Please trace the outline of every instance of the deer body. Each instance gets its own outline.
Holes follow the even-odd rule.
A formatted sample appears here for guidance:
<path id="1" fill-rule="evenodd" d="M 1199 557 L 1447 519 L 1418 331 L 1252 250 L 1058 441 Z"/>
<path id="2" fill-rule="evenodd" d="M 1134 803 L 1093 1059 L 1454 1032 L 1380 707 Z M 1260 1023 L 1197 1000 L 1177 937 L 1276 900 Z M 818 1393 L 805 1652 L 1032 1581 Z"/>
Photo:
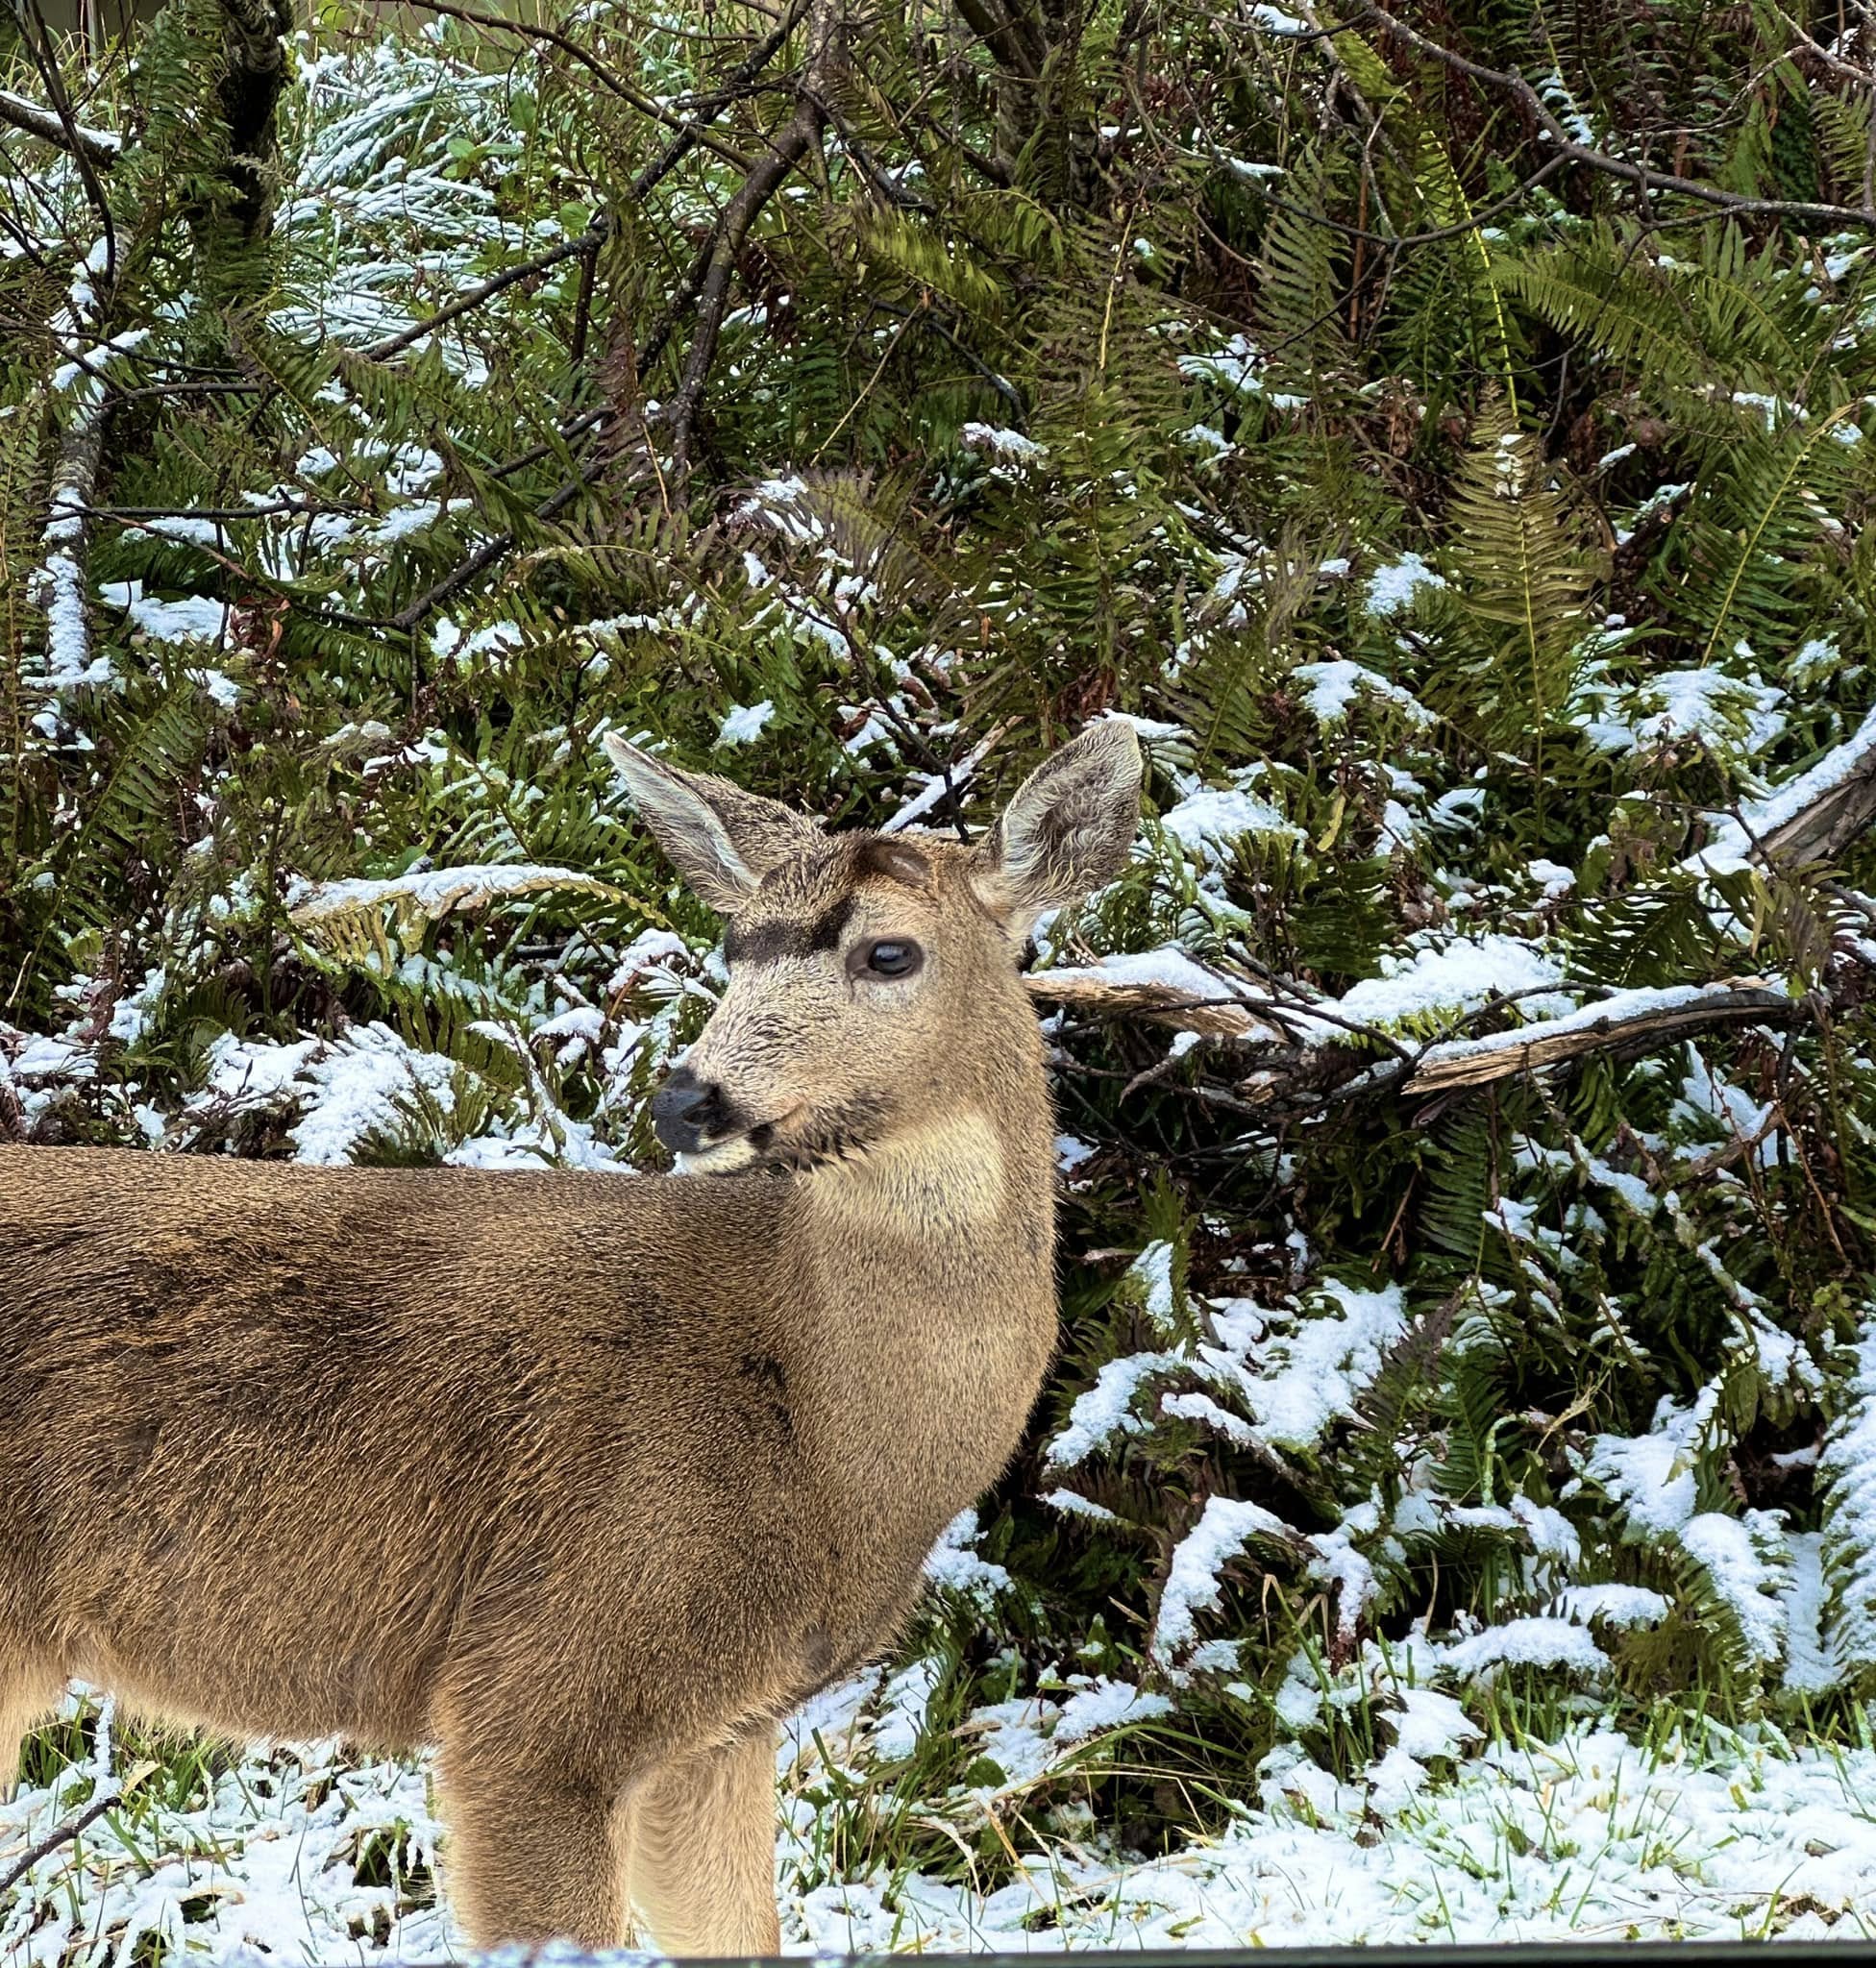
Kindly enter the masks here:
<path id="1" fill-rule="evenodd" d="M 1027 902 L 950 937 L 983 864 L 946 843 L 870 847 L 632 753 L 619 761 L 648 821 L 682 870 L 730 915 L 731 990 L 662 1102 L 659 1129 L 704 1172 L 664 1177 L 319 1168 L 98 1150 L 0 1149 L 0 1781 L 13 1775 L 19 1733 L 78 1675 L 153 1717 L 267 1736 L 345 1735 L 391 1749 L 436 1743 L 452 1831 L 446 1884 L 474 1939 L 619 1944 L 637 1915 L 669 1953 L 773 1952 L 775 1725 L 805 1697 L 888 1644 L 918 1594 L 922 1561 L 948 1520 L 997 1476 L 1018 1440 L 1054 1341 L 1051 1126 L 1038 1034 L 1007 942 Z M 920 992 L 812 944 L 835 916 L 870 958 L 923 935 Z M 852 1056 L 852 1022 L 898 1013 L 891 1071 Z"/>

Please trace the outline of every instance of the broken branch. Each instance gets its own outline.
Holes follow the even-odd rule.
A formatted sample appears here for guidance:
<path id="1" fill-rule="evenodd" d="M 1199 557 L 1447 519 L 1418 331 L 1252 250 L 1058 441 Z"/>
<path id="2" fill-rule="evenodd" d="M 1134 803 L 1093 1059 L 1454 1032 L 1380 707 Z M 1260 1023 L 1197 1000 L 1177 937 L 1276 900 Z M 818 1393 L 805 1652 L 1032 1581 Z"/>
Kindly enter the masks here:
<path id="1" fill-rule="evenodd" d="M 0 89 L 0 122 L 60 148 L 83 153 L 95 167 L 107 168 L 114 162 L 122 148 L 122 138 L 115 134 L 86 127 L 12 91 Z"/>

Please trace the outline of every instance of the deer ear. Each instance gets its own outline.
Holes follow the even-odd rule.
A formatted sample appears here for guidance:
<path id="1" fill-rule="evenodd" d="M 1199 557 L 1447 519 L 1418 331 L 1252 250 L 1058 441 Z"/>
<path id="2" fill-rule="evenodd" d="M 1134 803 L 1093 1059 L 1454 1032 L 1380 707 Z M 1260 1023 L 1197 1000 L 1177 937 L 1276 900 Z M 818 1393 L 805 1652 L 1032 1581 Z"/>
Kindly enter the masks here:
<path id="1" fill-rule="evenodd" d="M 976 853 L 971 880 L 982 900 L 1021 938 L 1041 912 L 1068 904 L 1112 880 L 1125 866 L 1137 827 L 1142 761 L 1135 730 L 1122 719 L 1107 719 L 1094 725 L 1038 768 L 1024 783 Z"/>
<path id="2" fill-rule="evenodd" d="M 718 776 L 677 770 L 612 733 L 603 741 L 637 812 L 676 870 L 704 902 L 723 915 L 738 909 L 770 868 L 816 847 L 823 838 L 819 824 L 777 802 L 750 793 Z"/>

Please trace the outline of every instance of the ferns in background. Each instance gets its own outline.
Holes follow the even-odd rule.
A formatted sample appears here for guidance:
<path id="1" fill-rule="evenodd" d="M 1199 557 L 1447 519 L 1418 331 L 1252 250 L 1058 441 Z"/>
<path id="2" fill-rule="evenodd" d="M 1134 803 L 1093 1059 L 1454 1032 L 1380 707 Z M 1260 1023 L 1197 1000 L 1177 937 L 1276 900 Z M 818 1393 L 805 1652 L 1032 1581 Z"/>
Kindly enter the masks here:
<path id="1" fill-rule="evenodd" d="M 1869 1292 L 1876 1190 L 1869 1000 L 1600 1054 L 1554 1079 L 1401 1100 L 1388 1076 L 1401 1055 L 1617 994 L 1760 976 L 1800 997 L 1867 958 L 1871 848 L 1853 839 L 1833 867 L 1706 875 L 1685 865 L 1724 815 L 1852 737 L 1876 697 L 1872 247 L 1769 212 L 1716 213 L 1555 162 L 1487 86 L 1376 35 L 1296 36 L 1169 8 L 1048 12 L 1036 76 L 948 23 L 855 15 L 822 149 L 759 212 L 735 265 L 685 480 L 662 433 L 692 349 L 698 249 L 776 131 L 801 37 L 671 165 L 646 101 L 689 102 L 773 25 L 767 12 L 588 7 L 569 30 L 622 91 L 556 46 L 443 21 L 407 36 L 328 11 L 295 45 L 269 233 L 232 236 L 214 7 L 174 0 L 133 48 L 95 51 L 84 113 L 135 137 L 109 174 L 119 269 L 82 305 L 96 214 L 53 152 L 7 130 L 0 220 L 33 248 L 0 258 L 0 1134 L 296 1154 L 333 1058 L 371 1055 L 390 1092 L 334 1151 L 371 1162 L 654 1166 L 644 1099 L 718 989 L 716 929 L 620 809 L 598 741 L 620 729 L 845 823 L 980 827 L 1034 759 L 1093 715 L 1133 716 L 1148 750 L 1148 821 L 1129 874 L 1042 939 L 1045 964 L 1166 944 L 1366 1024 L 1367 1083 L 1333 1082 L 1328 1045 L 1279 1042 L 1296 1102 L 1260 1104 L 1257 1047 L 1061 1014 L 1049 1026 L 1065 1140 L 1065 1348 L 1025 1454 L 982 1512 L 983 1546 L 1016 1580 L 995 1619 L 951 1605 L 932 1628 L 949 1705 L 1032 1688 L 1072 1662 L 1165 1690 L 1176 1718 L 1132 1747 L 1203 1795 L 1243 1795 L 1273 1743 L 1357 1773 L 1381 1751 L 1360 1704 L 1401 1661 L 1498 1726 L 1596 1703 L 1642 1727 L 1665 1701 L 1848 1728 L 1876 1659 Z M 1767 61 L 1767 23 L 1676 2 L 1642 12 L 1461 8 L 1437 25 L 1481 63 L 1543 76 L 1555 112 L 1633 157 L 1757 197 L 1860 200 L 1869 107 L 1834 73 Z M 42 583 L 54 480 L 94 351 L 108 414 L 83 589 L 98 678 L 54 687 Z M 1243 1527 L 1204 1594 L 1166 1594 L 1212 1505 Z M 491 276 L 589 236 L 605 235 L 421 334 L 408 332 Z M 1104 1386 L 1123 1418 L 1071 1464 L 1050 1447 Z M 1164 1830 L 1173 1787 L 1115 1776 L 1132 1822 Z"/>

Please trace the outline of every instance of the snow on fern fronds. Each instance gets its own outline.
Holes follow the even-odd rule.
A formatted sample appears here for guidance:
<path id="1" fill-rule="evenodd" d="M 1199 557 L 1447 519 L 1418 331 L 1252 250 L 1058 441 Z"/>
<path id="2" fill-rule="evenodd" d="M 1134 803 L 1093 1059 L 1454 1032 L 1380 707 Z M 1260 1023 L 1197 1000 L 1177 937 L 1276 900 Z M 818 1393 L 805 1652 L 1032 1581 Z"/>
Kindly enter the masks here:
<path id="1" fill-rule="evenodd" d="M 1523 939 L 1498 932 L 1475 938 L 1454 938 L 1440 945 L 1424 944 L 1404 960 L 1383 958 L 1383 975 L 1356 983 L 1332 1007 L 1342 1018 L 1369 1024 L 1391 1024 L 1424 1014 L 1473 1011 L 1498 997 L 1517 997 L 1531 1017 L 1568 1013 L 1572 1000 L 1556 989 L 1564 979 L 1559 962 Z"/>
<path id="2" fill-rule="evenodd" d="M 1400 1287 L 1392 1284 L 1371 1291 L 1326 1279 L 1314 1295 L 1314 1311 L 1306 1308 L 1286 1324 L 1273 1319 L 1269 1335 L 1248 1346 L 1240 1362 L 1230 1363 L 1203 1346 L 1199 1353 L 1222 1376 L 1227 1369 L 1263 1439 L 1271 1446 L 1296 1451 L 1313 1451 L 1335 1422 L 1354 1415 L 1356 1397 L 1376 1379 L 1389 1350 L 1406 1332 L 1406 1306 Z"/>
<path id="3" fill-rule="evenodd" d="M 1160 1599 L 1149 1650 L 1161 1666 L 1169 1666 L 1197 1637 L 1197 1614 L 1219 1607 L 1222 1591 L 1222 1568 L 1242 1555 L 1251 1539 L 1263 1538 L 1293 1546 L 1296 1534 L 1271 1512 L 1252 1502 L 1215 1495 L 1209 1499 L 1197 1524 L 1175 1546 Z"/>
<path id="4" fill-rule="evenodd" d="M 923 1563 L 924 1574 L 932 1583 L 960 1595 L 988 1611 L 998 1594 L 1011 1587 L 1011 1576 L 1004 1566 L 983 1558 L 975 1549 L 980 1528 L 977 1510 L 968 1507 L 951 1521 Z"/>
<path id="5" fill-rule="evenodd" d="M 1565 1669 L 1594 1678 L 1608 1671 L 1609 1660 L 1585 1628 L 1560 1618 L 1527 1615 L 1489 1628 L 1452 1644 L 1445 1652 L 1444 1666 L 1460 1678 L 1489 1677 L 1505 1666 Z"/>
<path id="6" fill-rule="evenodd" d="M 1677 1532 L 1694 1513 L 1697 1507 L 1696 1456 L 1717 1412 L 1721 1388 L 1716 1381 L 1705 1387 L 1692 1404 L 1683 1407 L 1665 1395 L 1659 1403 L 1649 1434 L 1634 1438 L 1606 1434 L 1592 1438 L 1583 1467 L 1583 1474 L 1622 1509 L 1629 1528 L 1645 1540 Z"/>
<path id="7" fill-rule="evenodd" d="M 1790 1561 L 1784 1581 L 1783 1599 L 1787 1632 L 1782 1687 L 1799 1695 L 1819 1694 L 1834 1687 L 1841 1681 L 1841 1669 L 1830 1633 L 1825 1632 L 1826 1584 L 1823 1558 L 1824 1535 L 1816 1532 L 1793 1533 L 1789 1539 Z"/>
<path id="8" fill-rule="evenodd" d="M 1859 1340 L 1850 1350 L 1850 1366 L 1839 1385 L 1836 1415 L 1818 1466 L 1824 1497 L 1822 1560 L 1829 1589 L 1827 1633 L 1837 1662 L 1862 1678 L 1876 1670 L 1876 1308 L 1872 1308 Z"/>
<path id="9" fill-rule="evenodd" d="M 1303 834 L 1266 800 L 1252 791 L 1199 787 L 1163 814 L 1159 823 L 1192 853 L 1201 859 L 1229 858 L 1242 839 L 1258 836 L 1297 841 Z"/>
<path id="10" fill-rule="evenodd" d="M 1783 1656 L 1786 1640 L 1786 1611 L 1781 1595 L 1787 1565 L 1777 1515 L 1753 1510 L 1740 1518 L 1715 1512 L 1701 1513 L 1679 1530 L 1680 1547 L 1700 1565 L 1728 1623 L 1736 1627 L 1746 1655 L 1755 1667 L 1772 1663 Z"/>
<path id="11" fill-rule="evenodd" d="M 1108 1361 L 1099 1368 L 1095 1384 L 1074 1400 L 1067 1426 L 1047 1444 L 1045 1464 L 1053 1470 L 1065 1470 L 1082 1464 L 1098 1449 L 1112 1445 L 1119 1438 L 1143 1433 L 1150 1424 L 1132 1410 L 1134 1397 L 1150 1376 L 1176 1371 L 1182 1363 L 1178 1355 L 1163 1352 L 1142 1352 Z"/>
<path id="12" fill-rule="evenodd" d="M 617 900 L 621 892 L 609 884 L 577 871 L 552 866 L 517 864 L 436 869 L 383 879 L 355 878 L 325 883 L 310 889 L 290 910 L 292 920 L 303 928 L 332 927 L 343 922 L 374 915 L 387 906 L 395 908 L 399 916 L 435 922 L 454 911 L 481 907 L 497 900 L 548 890 L 581 893 Z"/>

